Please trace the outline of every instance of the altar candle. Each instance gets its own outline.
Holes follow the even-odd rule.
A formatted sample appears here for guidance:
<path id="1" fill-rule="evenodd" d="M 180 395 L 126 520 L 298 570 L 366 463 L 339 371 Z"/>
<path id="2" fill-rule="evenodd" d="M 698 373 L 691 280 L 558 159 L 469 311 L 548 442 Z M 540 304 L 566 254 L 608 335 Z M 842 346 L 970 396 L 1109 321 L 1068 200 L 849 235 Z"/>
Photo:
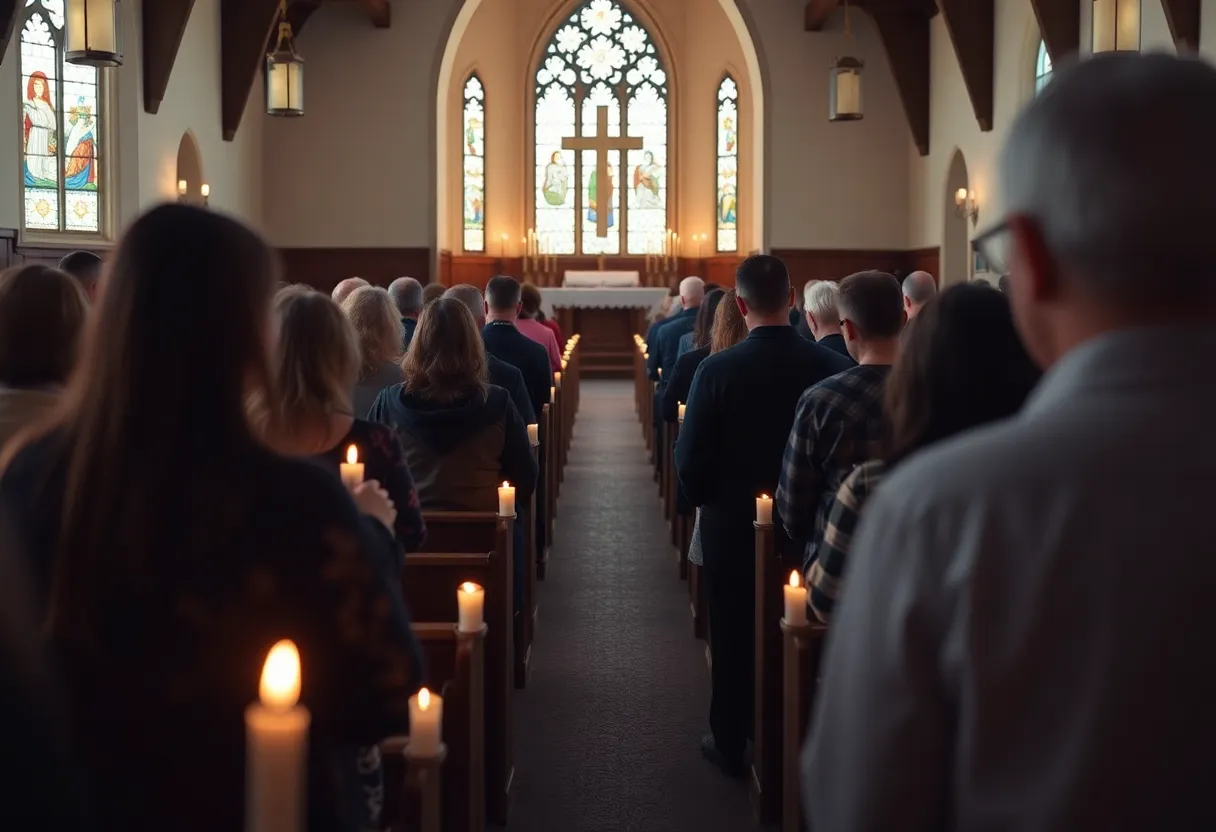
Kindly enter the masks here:
<path id="1" fill-rule="evenodd" d="M 796 570 L 791 572 L 789 582 L 784 588 L 784 620 L 791 625 L 805 625 L 807 621 L 807 588 L 801 585 L 800 574 Z"/>
<path id="2" fill-rule="evenodd" d="M 420 758 L 436 757 L 440 751 L 443 698 L 433 694 L 425 687 L 409 698 L 410 733 L 406 756 Z"/>
<path id="3" fill-rule="evenodd" d="M 538 444 L 538 424 L 527 424 L 527 431 L 530 444 L 534 446 Z"/>
<path id="4" fill-rule="evenodd" d="M 684 421 L 686 409 L 686 403 L 678 403 L 678 419 L 681 424 Z"/>
<path id="5" fill-rule="evenodd" d="M 287 640 L 276 643 L 267 656 L 259 687 L 259 701 L 248 706 L 245 712 L 246 744 L 246 832 L 303 832 L 305 825 L 306 768 L 310 714 L 306 708 L 298 704 L 300 689 L 300 664 L 298 650 L 293 642 Z"/>
<path id="6" fill-rule="evenodd" d="M 343 483 L 349 490 L 353 490 L 364 481 L 364 464 L 359 462 L 357 447 L 352 444 L 347 448 L 346 462 L 340 464 L 340 476 Z"/>
<path id="7" fill-rule="evenodd" d="M 466 633 L 479 632 L 483 625 L 484 595 L 484 588 L 476 583 L 464 582 L 460 586 L 457 592 L 458 608 L 458 631 Z"/>
<path id="8" fill-rule="evenodd" d="M 504 481 L 501 487 L 498 488 L 499 508 L 498 514 L 502 517 L 514 517 L 516 513 L 515 506 L 515 488 L 509 484 L 509 482 Z"/>
<path id="9" fill-rule="evenodd" d="M 773 500 L 767 494 L 763 494 L 756 499 L 756 523 L 762 526 L 768 526 L 772 525 Z"/>

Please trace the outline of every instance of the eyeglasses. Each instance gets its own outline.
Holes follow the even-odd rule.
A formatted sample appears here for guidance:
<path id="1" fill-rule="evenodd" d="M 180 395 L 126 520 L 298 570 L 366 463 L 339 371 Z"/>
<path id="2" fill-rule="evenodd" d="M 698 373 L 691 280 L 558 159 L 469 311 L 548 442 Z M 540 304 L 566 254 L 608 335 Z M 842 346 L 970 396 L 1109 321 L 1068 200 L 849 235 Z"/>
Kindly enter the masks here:
<path id="1" fill-rule="evenodd" d="M 975 252 L 987 263 L 990 272 L 1007 275 L 1010 259 L 1011 238 L 1009 221 L 1007 217 L 973 238 L 972 245 Z"/>

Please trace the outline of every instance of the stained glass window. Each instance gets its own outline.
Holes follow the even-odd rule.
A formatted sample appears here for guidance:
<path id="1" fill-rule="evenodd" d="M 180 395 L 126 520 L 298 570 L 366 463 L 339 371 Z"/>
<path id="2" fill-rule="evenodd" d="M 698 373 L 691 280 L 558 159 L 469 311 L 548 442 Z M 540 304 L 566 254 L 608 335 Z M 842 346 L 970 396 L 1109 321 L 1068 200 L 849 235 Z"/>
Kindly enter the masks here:
<path id="1" fill-rule="evenodd" d="M 716 251 L 721 252 L 736 252 L 738 248 L 737 239 L 738 144 L 738 88 L 734 79 L 727 73 L 719 86 L 717 93 L 717 159 L 716 222 L 717 228 Z"/>
<path id="2" fill-rule="evenodd" d="M 97 68 L 70 64 L 65 62 L 64 0 L 24 0 L 25 7 L 20 23 L 20 90 L 22 109 L 24 228 L 31 232 L 99 234 L 102 229 L 102 192 L 106 182 L 101 175 L 102 101 Z"/>
<path id="3" fill-rule="evenodd" d="M 544 51 L 535 78 L 534 223 L 541 251 L 557 254 L 635 254 L 660 253 L 668 226 L 668 81 L 662 59 L 647 29 L 617 0 L 586 0 L 560 22 Z M 640 140 L 640 147 L 607 149 L 607 186 L 597 180 L 598 150 L 564 148 L 567 139 L 626 138 Z M 606 136 L 599 136 L 600 107 L 607 115 Z M 600 207 L 606 214 L 601 236 Z"/>
<path id="4" fill-rule="evenodd" d="M 1035 84 L 1036 94 L 1044 88 L 1050 80 L 1052 75 L 1053 69 L 1052 61 L 1047 49 L 1044 41 L 1040 40 L 1036 62 L 1036 67 Z"/>
<path id="5" fill-rule="evenodd" d="M 463 226 L 464 230 L 463 247 L 466 252 L 485 252 L 485 93 L 483 84 L 474 72 L 467 80 L 464 87 L 463 126 Z"/>

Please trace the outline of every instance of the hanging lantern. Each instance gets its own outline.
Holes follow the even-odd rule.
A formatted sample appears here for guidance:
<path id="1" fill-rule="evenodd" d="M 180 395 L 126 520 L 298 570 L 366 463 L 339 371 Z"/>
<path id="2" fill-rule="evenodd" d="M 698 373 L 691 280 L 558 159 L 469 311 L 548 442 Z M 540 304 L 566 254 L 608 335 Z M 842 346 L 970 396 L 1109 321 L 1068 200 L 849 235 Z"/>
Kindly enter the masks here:
<path id="1" fill-rule="evenodd" d="M 303 79 L 304 59 L 296 52 L 292 30 L 286 15 L 286 0 L 280 0 L 278 38 L 274 51 L 267 55 L 265 78 L 266 86 L 265 94 L 267 115 L 289 117 L 304 115 L 303 98 Z"/>
<path id="2" fill-rule="evenodd" d="M 1092 19 L 1092 51 L 1095 53 L 1117 51 L 1139 51 L 1141 44 L 1141 0 L 1094 0 Z"/>
<path id="3" fill-rule="evenodd" d="M 860 60 L 848 56 L 837 59 L 830 73 L 830 121 L 843 121 L 860 120 L 864 117 L 861 82 L 864 65 Z"/>
<path id="4" fill-rule="evenodd" d="M 120 31 L 121 0 L 66 0 L 66 41 L 65 58 L 68 63 L 98 67 L 109 67 L 123 65 Z"/>

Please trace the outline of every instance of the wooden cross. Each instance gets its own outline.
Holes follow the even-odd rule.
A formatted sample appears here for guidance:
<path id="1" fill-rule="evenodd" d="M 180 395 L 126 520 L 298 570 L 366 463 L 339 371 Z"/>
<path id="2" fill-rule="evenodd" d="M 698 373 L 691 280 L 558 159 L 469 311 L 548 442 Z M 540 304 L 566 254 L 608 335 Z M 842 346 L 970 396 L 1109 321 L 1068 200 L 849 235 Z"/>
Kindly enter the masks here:
<path id="1" fill-rule="evenodd" d="M 613 137 L 608 136 L 608 108 L 605 104 L 597 107 L 597 125 L 596 136 L 591 138 L 579 137 L 565 138 L 562 144 L 563 149 L 578 150 L 593 150 L 597 152 L 596 169 L 597 197 L 595 206 L 597 217 L 597 237 L 604 238 L 608 236 L 608 217 L 610 210 L 612 195 L 609 174 L 608 151 L 642 149 L 644 141 L 640 138 L 627 136 Z"/>

